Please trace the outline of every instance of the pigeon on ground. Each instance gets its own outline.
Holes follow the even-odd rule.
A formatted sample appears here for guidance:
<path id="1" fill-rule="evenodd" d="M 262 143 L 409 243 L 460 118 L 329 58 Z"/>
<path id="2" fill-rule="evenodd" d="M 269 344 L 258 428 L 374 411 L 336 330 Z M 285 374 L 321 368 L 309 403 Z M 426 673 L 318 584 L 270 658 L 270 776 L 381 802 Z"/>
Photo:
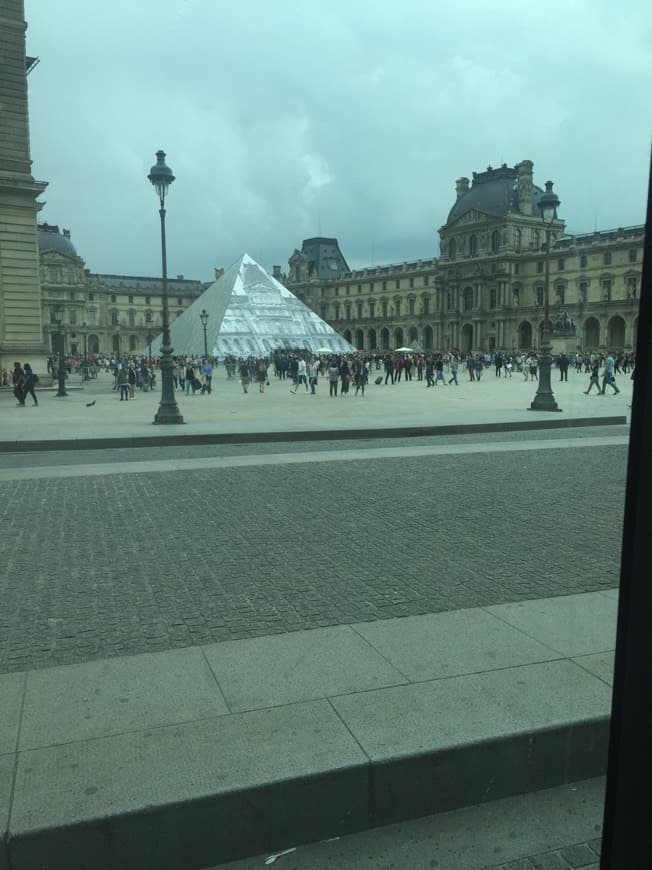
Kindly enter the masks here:
<path id="1" fill-rule="evenodd" d="M 96 401 L 97 400 L 93 400 L 92 402 L 86 404 L 86 407 L 91 407 L 95 405 Z"/>

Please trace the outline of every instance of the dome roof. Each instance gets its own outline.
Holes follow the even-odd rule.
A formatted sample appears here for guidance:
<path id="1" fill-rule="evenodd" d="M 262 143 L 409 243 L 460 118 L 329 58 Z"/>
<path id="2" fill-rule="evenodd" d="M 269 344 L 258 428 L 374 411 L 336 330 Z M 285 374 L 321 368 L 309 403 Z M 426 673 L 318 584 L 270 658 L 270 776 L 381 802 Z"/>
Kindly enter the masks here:
<path id="1" fill-rule="evenodd" d="M 498 169 L 488 168 L 486 172 L 474 173 L 472 186 L 468 189 L 468 178 L 460 179 L 458 183 L 458 191 L 459 197 L 449 212 L 447 223 L 455 221 L 465 213 L 474 209 L 492 216 L 500 217 L 510 213 L 520 213 L 519 198 L 519 166 L 511 168 L 504 165 Z M 539 186 L 531 184 L 532 214 L 538 215 L 538 202 L 543 192 Z M 466 187 L 459 187 L 460 182 Z"/>
<path id="2" fill-rule="evenodd" d="M 38 238 L 39 252 L 54 251 L 72 257 L 78 256 L 75 248 L 70 239 L 70 234 L 68 230 L 64 229 L 61 235 L 58 226 L 45 223 L 38 225 Z"/>

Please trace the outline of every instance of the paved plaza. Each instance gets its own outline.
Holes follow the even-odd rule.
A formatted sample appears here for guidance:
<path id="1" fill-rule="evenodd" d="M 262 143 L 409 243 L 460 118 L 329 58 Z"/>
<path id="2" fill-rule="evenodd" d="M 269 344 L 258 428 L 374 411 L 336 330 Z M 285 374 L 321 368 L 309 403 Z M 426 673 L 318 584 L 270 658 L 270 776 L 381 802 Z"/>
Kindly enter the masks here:
<path id="1" fill-rule="evenodd" d="M 237 379 L 227 379 L 223 369 L 217 369 L 212 395 L 186 396 L 178 390 L 177 400 L 186 424 L 182 426 L 152 426 L 161 392 L 137 393 L 135 401 L 120 402 L 110 374 L 102 373 L 79 390 L 79 377 L 70 378 L 70 397 L 54 399 L 54 391 L 39 391 L 40 407 L 16 408 L 10 392 L 0 393 L 0 443 L 89 438 L 168 437 L 270 432 L 374 430 L 396 427 L 459 426 L 512 423 L 538 425 L 543 421 L 558 424 L 578 418 L 599 418 L 608 415 L 628 415 L 632 386 L 628 374 L 619 378 L 620 395 L 584 395 L 589 376 L 570 371 L 567 382 L 560 382 L 558 374 L 553 370 L 553 390 L 562 413 L 528 411 L 538 386 L 517 373 L 510 378 L 496 378 L 492 367 L 486 370 L 480 382 L 470 382 L 464 373 L 459 374 L 459 384 L 427 388 L 423 380 L 376 386 L 373 382 L 376 372 L 372 371 L 364 396 L 356 395 L 353 385 L 347 396 L 329 397 L 326 379 L 320 378 L 315 397 L 304 391 L 290 395 L 291 381 L 273 378 L 262 396 L 254 384 L 245 395 Z"/>
<path id="2" fill-rule="evenodd" d="M 498 380 L 489 372 L 484 382 L 428 390 L 417 382 L 370 388 L 364 397 L 289 396 L 289 385 L 273 381 L 266 394 L 243 394 L 237 382 L 219 382 L 212 396 L 179 398 L 186 427 L 152 427 L 158 394 L 119 403 L 108 376 L 63 400 L 41 391 L 39 408 L 15 408 L 11 396 L 0 396 L 0 519 L 5 533 L 0 539 L 0 809 L 8 856 L 0 841 L 0 868 L 30 870 L 51 858 L 54 866 L 132 867 L 148 862 L 178 870 L 180 856 L 192 851 L 194 868 L 249 852 L 327 836 L 598 775 L 604 770 L 623 513 L 631 383 L 616 397 L 582 396 L 583 375 L 558 386 L 562 415 L 535 415 L 526 410 L 536 385 Z M 584 855 L 599 822 L 595 804 L 583 824 L 494 855 L 493 865 L 524 855 L 577 846 Z M 449 426 L 443 437 L 393 437 L 396 427 Z M 183 443 L 185 435 L 232 434 L 234 443 Z M 179 442 L 133 447 L 133 437 L 169 438 L 171 428 Z M 213 843 L 214 818 L 201 809 L 205 800 L 227 821 Z M 561 422 L 561 429 L 512 430 L 533 420 Z M 469 773 L 456 794 L 457 774 L 437 775 L 441 763 Z M 238 433 L 262 435 L 259 443 L 238 443 Z M 513 431 L 482 431 L 485 422 L 495 423 Z M 100 450 L 91 440 L 109 437 L 113 446 Z M 417 764 L 431 771 L 418 786 Z"/>

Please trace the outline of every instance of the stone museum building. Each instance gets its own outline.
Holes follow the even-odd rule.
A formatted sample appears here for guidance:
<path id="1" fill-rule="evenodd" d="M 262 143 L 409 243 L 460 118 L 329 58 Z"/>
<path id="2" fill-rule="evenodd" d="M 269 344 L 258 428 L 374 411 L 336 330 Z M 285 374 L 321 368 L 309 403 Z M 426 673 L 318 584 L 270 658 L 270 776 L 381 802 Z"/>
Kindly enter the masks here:
<path id="1" fill-rule="evenodd" d="M 286 286 L 357 347 L 370 351 L 387 351 L 403 346 L 426 350 L 458 349 L 465 352 L 533 350 L 540 346 L 543 322 L 546 231 L 537 206 L 544 189 L 534 183 L 532 162 L 525 159 L 512 168 L 505 165 L 456 180 L 456 198 L 440 231 L 439 257 L 353 270 L 349 270 L 336 238 L 310 238 L 290 257 Z M 577 235 L 567 234 L 562 218 L 553 224 L 549 268 L 549 297 L 551 320 L 563 309 L 576 324 L 577 350 L 631 350 L 635 347 L 644 237 L 644 225 Z"/>
<path id="2" fill-rule="evenodd" d="M 160 334 L 162 327 L 162 278 L 93 273 L 85 268 L 84 260 L 77 254 L 69 230 L 46 224 L 38 224 L 38 237 L 42 299 L 42 321 L 44 325 L 44 342 L 48 348 L 54 349 L 59 328 L 63 331 L 65 351 L 74 355 L 119 354 L 142 352 L 148 344 Z M 188 280 L 181 276 L 168 279 L 170 322 L 181 315 L 204 290 L 207 285 L 197 280 Z M 56 322 L 57 309 L 64 311 L 61 326 Z"/>

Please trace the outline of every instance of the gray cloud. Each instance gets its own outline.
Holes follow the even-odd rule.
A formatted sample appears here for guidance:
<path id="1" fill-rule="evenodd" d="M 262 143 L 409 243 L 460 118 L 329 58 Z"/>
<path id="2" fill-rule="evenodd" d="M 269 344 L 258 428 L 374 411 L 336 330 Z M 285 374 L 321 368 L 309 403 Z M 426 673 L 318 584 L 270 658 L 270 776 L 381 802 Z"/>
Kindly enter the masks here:
<path id="1" fill-rule="evenodd" d="M 71 228 L 75 245 L 91 270 L 156 275 L 160 267 L 157 204 L 146 176 L 160 147 L 177 177 L 168 199 L 169 272 L 208 280 L 214 265 L 228 266 L 245 250 L 267 267 L 286 260 L 305 236 L 336 235 L 351 266 L 437 255 L 437 232 L 453 202 L 455 178 L 487 166 L 533 159 L 537 183 L 555 179 L 569 231 L 580 232 L 603 228 L 643 221 L 650 134 L 648 106 L 652 85 L 652 15 L 646 0 L 629 0 L 615 14 L 608 0 L 551 0 L 534 9 L 512 0 L 490 5 L 482 0 L 374 0 L 317 2 L 181 0 L 116 0 L 108 5 L 69 0 L 48 3 L 26 0 L 28 51 L 42 60 L 29 78 L 34 175 L 50 182 L 41 218 Z"/>

